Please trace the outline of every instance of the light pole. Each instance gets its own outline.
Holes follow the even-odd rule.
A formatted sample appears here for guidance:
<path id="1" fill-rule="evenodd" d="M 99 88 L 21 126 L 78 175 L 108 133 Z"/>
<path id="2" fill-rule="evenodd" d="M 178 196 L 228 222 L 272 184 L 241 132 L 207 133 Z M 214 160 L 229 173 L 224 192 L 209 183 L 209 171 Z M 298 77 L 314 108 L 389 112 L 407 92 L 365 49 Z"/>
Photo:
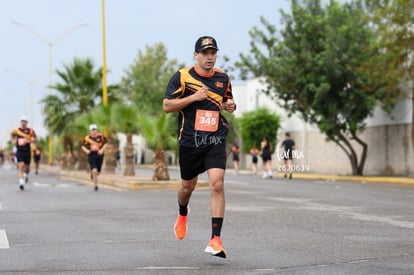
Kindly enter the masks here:
<path id="1" fill-rule="evenodd" d="M 106 50 L 106 39 L 105 18 L 105 2 L 106 1 L 102 0 L 102 52 L 103 56 L 102 77 L 102 102 L 104 107 L 108 107 L 107 83 L 107 75 Z M 108 137 L 108 125 L 104 125 L 104 135 Z"/>
<path id="2" fill-rule="evenodd" d="M 32 80 L 25 77 L 20 73 L 13 70 L 7 69 L 6 68 L 5 72 L 12 74 L 19 78 L 19 79 L 24 81 L 29 84 L 30 91 L 29 89 L 30 95 L 30 124 L 34 126 L 34 110 L 33 106 L 34 94 L 33 88 L 34 84 L 43 78 L 45 76 L 42 76 L 36 79 Z M 26 105 L 25 108 L 26 110 Z"/>
<path id="3" fill-rule="evenodd" d="M 18 26 L 26 29 L 32 33 L 34 35 L 40 40 L 48 46 L 48 58 L 49 68 L 48 73 L 49 71 L 49 96 L 51 93 L 51 87 L 53 83 L 53 78 L 52 80 L 53 72 L 53 46 L 55 45 L 64 38 L 71 33 L 76 30 L 82 27 L 84 27 L 90 25 L 86 23 L 82 24 L 78 24 L 69 29 L 65 32 L 53 40 L 49 40 L 35 31 L 29 25 L 15 21 L 12 21 L 12 23 Z"/>
<path id="4" fill-rule="evenodd" d="M 106 70 L 107 72 L 106 55 L 106 38 L 105 19 L 105 2 L 106 1 L 102 0 L 102 41 L 103 59 L 103 63 L 102 72 L 103 84 L 102 82 L 103 90 L 103 106 L 107 106 L 108 105 L 107 88 L 107 77 Z"/>
<path id="5" fill-rule="evenodd" d="M 49 95 L 53 94 L 52 93 L 53 75 L 53 46 L 55 45 L 65 37 L 74 31 L 81 27 L 89 25 L 85 23 L 83 24 L 78 24 L 74 26 L 53 40 L 49 40 L 35 31 L 29 26 L 26 24 L 15 21 L 12 21 L 12 23 L 18 26 L 26 29 L 29 31 L 44 43 L 48 46 L 49 74 L 49 86 L 48 84 Z M 52 164 L 53 158 L 52 156 L 53 152 L 53 147 L 52 136 L 49 132 L 48 145 L 49 158 L 48 160 L 49 164 Z"/>

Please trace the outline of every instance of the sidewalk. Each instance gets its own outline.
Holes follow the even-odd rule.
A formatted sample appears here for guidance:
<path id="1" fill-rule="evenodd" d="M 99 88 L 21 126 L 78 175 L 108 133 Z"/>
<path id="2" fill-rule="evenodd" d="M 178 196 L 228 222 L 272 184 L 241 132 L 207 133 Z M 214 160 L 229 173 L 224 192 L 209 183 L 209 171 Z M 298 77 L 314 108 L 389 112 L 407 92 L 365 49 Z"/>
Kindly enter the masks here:
<path id="1" fill-rule="evenodd" d="M 404 186 L 410 186 L 414 187 L 414 178 L 406 177 L 389 177 L 383 176 L 385 177 L 377 176 L 349 176 L 329 175 L 307 174 L 293 174 L 293 177 L 296 178 L 312 180 L 340 181 L 349 181 L 365 183 L 380 184 L 388 184 Z"/>
<path id="2" fill-rule="evenodd" d="M 108 187 L 112 189 L 121 190 L 140 190 L 163 189 L 178 189 L 180 185 L 180 179 L 171 179 L 168 181 L 153 181 L 151 177 L 143 175 L 137 174 L 134 176 L 125 176 L 121 173 L 110 174 L 103 172 L 98 179 L 98 183 L 100 186 L 104 186 Z M 90 173 L 83 171 L 66 171 L 62 170 L 60 173 L 60 179 L 71 180 L 84 184 L 93 186 L 93 183 L 90 177 Z M 197 187 L 204 187 L 204 184 L 200 183 Z"/>
<path id="3" fill-rule="evenodd" d="M 111 189 L 120 190 L 140 190 L 163 189 L 178 189 L 181 184 L 180 179 L 176 178 L 172 178 L 168 181 L 153 181 L 150 175 L 138 174 L 134 176 L 125 176 L 119 172 L 112 174 L 103 172 L 99 177 L 99 184 Z M 375 184 L 384 184 L 414 187 L 414 178 L 406 177 L 357 176 L 324 175 L 320 174 L 297 173 L 293 175 L 293 179 L 315 180 L 334 181 L 348 181 Z M 60 167 L 43 165 L 40 169 L 49 172 L 47 173 L 59 174 L 61 179 L 76 181 L 82 184 L 93 186 L 90 175 L 87 171 L 77 171 L 61 170 Z M 209 182 L 201 181 L 197 184 L 197 188 L 207 188 Z M 239 171 L 239 175 L 253 175 L 251 171 L 243 170 Z M 283 174 L 279 172 L 276 178 L 283 178 Z M 234 170 L 228 169 L 226 173 L 232 174 Z M 177 167 L 169 167 L 173 169 Z"/>
<path id="4" fill-rule="evenodd" d="M 408 177 L 402 177 L 380 176 L 356 176 L 334 175 L 313 174 L 309 173 L 292 173 L 293 179 L 315 180 L 336 181 L 348 181 L 364 183 L 381 184 L 385 184 L 405 186 L 410 186 L 414 187 L 414 178 Z M 277 173 L 276 178 L 283 178 L 284 173 Z M 243 171 L 239 174 L 252 174 L 251 172 L 247 171 Z"/>
<path id="5" fill-rule="evenodd" d="M 178 189 L 181 185 L 180 179 L 172 178 L 167 181 L 153 181 L 152 176 L 140 174 L 136 174 L 135 176 L 124 176 L 122 172 L 117 172 L 113 174 L 102 172 L 99 177 L 98 184 L 114 190 L 141 190 L 164 189 Z M 52 174 L 59 174 L 61 179 L 74 181 L 83 184 L 93 186 L 93 183 L 90 177 L 90 173 L 86 171 L 68 170 L 63 170 L 56 166 L 43 165 L 40 169 Z M 199 181 L 196 188 L 204 188 L 208 187 L 208 183 L 203 181 Z"/>

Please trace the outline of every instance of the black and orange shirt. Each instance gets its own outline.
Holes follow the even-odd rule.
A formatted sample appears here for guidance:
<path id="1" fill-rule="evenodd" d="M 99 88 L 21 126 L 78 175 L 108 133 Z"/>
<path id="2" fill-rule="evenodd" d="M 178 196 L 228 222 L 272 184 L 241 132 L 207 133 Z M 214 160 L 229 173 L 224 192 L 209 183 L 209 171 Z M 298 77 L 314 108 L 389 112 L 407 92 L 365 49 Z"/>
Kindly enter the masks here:
<path id="1" fill-rule="evenodd" d="M 107 141 L 105 137 L 100 133 L 98 133 L 94 136 L 88 135 L 84 138 L 83 144 L 86 148 L 92 152 L 96 152 L 102 148 Z"/>
<path id="2" fill-rule="evenodd" d="M 13 130 L 12 134 L 12 138 L 16 138 L 16 147 L 18 151 L 23 152 L 30 152 L 31 150 L 30 142 L 32 137 L 36 137 L 36 135 L 33 129 L 29 127 L 22 128 L 18 127 L 17 127 Z"/>
<path id="3" fill-rule="evenodd" d="M 227 74 L 216 68 L 213 69 L 212 73 L 208 75 L 204 75 L 198 72 L 196 66 L 181 69 L 175 73 L 169 82 L 165 93 L 164 98 L 169 99 L 184 98 L 193 94 L 204 86 L 208 87 L 208 99 L 194 102 L 178 112 L 178 123 L 177 134 L 180 145 L 190 147 L 206 147 L 213 144 L 216 145 L 224 142 L 228 131 L 228 125 L 226 120 L 221 113 L 223 102 L 233 98 L 230 80 Z"/>

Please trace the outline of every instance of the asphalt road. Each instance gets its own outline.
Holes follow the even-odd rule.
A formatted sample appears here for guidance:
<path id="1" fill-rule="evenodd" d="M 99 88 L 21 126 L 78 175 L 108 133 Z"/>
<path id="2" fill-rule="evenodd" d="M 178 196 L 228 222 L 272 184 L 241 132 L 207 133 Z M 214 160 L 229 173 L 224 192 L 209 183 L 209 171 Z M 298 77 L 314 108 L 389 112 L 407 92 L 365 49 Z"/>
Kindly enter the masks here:
<path id="1" fill-rule="evenodd" d="M 278 179 L 264 180 L 259 177 L 244 175 L 235 176 L 230 173 L 226 174 L 226 214 L 222 234 L 223 243 L 228 253 L 227 260 L 210 256 L 203 252 L 211 233 L 209 213 L 209 189 L 199 189 L 194 192 L 190 205 L 189 232 L 184 240 L 175 239 L 173 228 L 177 212 L 176 191 L 167 190 L 123 191 L 104 189 L 94 192 L 92 187 L 61 180 L 52 175 L 31 175 L 31 182 L 23 193 L 18 188 L 16 171 L 3 167 L 0 171 L 0 274 L 388 274 L 414 274 L 414 188 L 362 183 Z M 176 177 L 177 171 L 170 171 Z"/>

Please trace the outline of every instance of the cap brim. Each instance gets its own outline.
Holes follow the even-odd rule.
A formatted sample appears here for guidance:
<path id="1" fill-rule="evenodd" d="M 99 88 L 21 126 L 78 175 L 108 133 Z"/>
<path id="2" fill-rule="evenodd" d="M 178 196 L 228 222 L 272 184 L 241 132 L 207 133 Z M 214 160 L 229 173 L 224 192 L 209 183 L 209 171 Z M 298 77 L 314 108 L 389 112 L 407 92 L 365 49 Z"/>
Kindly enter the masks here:
<path id="1" fill-rule="evenodd" d="M 217 50 L 218 50 L 218 48 L 212 45 L 207 45 L 203 47 L 198 50 L 198 52 L 202 52 L 203 51 L 210 48 Z"/>

